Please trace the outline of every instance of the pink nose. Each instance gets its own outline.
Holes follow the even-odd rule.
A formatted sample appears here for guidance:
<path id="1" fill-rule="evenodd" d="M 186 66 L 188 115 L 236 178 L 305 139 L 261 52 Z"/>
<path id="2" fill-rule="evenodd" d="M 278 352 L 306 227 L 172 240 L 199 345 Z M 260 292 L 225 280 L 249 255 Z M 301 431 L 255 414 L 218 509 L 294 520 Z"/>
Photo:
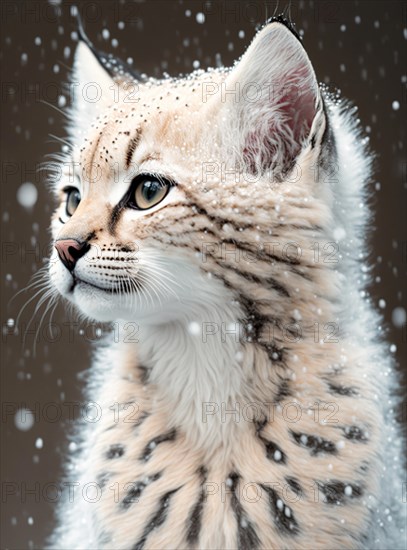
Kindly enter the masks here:
<path id="1" fill-rule="evenodd" d="M 78 259 L 82 257 L 89 249 L 89 245 L 85 242 L 80 242 L 74 239 L 60 239 L 55 242 L 55 247 L 62 262 L 69 271 L 73 271 L 73 270 Z"/>

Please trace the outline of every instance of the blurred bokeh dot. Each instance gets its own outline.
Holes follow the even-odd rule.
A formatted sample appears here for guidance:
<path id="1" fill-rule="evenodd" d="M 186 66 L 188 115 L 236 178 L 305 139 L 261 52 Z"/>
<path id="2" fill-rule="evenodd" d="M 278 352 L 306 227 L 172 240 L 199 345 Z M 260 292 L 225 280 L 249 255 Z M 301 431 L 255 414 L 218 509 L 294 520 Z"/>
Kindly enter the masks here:
<path id="1" fill-rule="evenodd" d="M 402 307 L 397 307 L 393 309 L 392 314 L 392 321 L 394 326 L 398 328 L 401 328 L 406 322 L 407 315 L 406 314 L 406 310 Z"/>
<path id="2" fill-rule="evenodd" d="M 34 423 L 34 415 L 32 411 L 28 409 L 24 408 L 20 408 L 15 415 L 15 424 L 17 429 L 21 431 L 28 431 L 33 427 Z"/>
<path id="3" fill-rule="evenodd" d="M 29 182 L 25 182 L 19 187 L 17 191 L 17 199 L 21 206 L 28 208 L 32 208 L 37 201 L 38 195 L 37 187 L 36 189 L 35 185 Z"/>

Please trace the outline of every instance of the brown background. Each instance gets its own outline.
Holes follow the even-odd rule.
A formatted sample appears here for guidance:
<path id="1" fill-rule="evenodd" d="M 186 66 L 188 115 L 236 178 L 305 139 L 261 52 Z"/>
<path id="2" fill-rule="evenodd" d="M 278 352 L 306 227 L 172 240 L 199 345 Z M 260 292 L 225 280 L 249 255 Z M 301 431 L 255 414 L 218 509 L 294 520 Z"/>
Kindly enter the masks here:
<path id="1" fill-rule="evenodd" d="M 47 229 L 52 203 L 44 183 L 44 175 L 34 173 L 47 154 L 59 151 L 60 145 L 48 135 L 64 136 L 63 115 L 46 103 L 57 105 L 56 92 L 61 93 L 70 66 L 75 45 L 75 23 L 70 13 L 71 2 L 1 2 L 1 129 L 2 279 L 2 301 L 3 359 L 1 369 L 3 410 L 2 481 L 15 484 L 6 487 L 20 489 L 19 495 L 3 496 L 1 548 L 41 548 L 54 525 L 51 483 L 59 483 L 62 472 L 62 457 L 69 453 L 67 435 L 70 423 L 68 402 L 81 402 L 82 374 L 87 366 L 92 341 L 97 340 L 93 326 L 83 326 L 85 335 L 61 306 L 56 312 L 54 342 L 45 325 L 39 333 L 36 353 L 33 357 L 34 334 L 28 333 L 26 345 L 6 324 L 9 318 L 14 319 L 34 290 L 23 293 L 9 305 L 10 298 L 27 285 L 31 275 L 37 271 L 49 249 Z M 386 303 L 383 313 L 389 343 L 396 344 L 399 364 L 406 365 L 406 329 L 392 325 L 392 310 L 398 306 L 406 307 L 406 131 L 404 122 L 406 113 L 406 41 L 402 28 L 407 26 L 405 2 L 403 1 L 292 2 L 291 15 L 305 34 L 305 45 L 320 80 L 340 87 L 343 94 L 358 105 L 362 123 L 370 135 L 372 148 L 377 152 L 377 172 L 371 186 L 371 202 L 376 215 L 368 236 L 373 279 L 369 290 L 375 305 L 382 298 Z M 255 26 L 274 12 L 276 2 L 211 2 L 150 0 L 146 2 L 80 2 L 79 6 L 89 36 L 100 47 L 125 59 L 132 56 L 139 70 L 158 76 L 167 71 L 171 74 L 191 71 L 193 60 L 199 60 L 203 68 L 216 65 L 220 58 L 226 66 L 241 55 L 254 33 Z M 28 180 L 38 188 L 38 199 L 32 210 L 22 207 L 16 199 L 17 188 Z M 30 431 L 17 430 L 13 411 L 24 406 L 38 411 Z M 21 316 L 22 330 L 35 310 L 35 300 Z M 23 488 L 34 489 L 37 482 L 40 495 L 26 495 Z M 195 21 L 198 11 L 206 14 L 205 24 Z M 102 39 L 102 28 L 110 29 L 110 40 Z M 43 448 L 36 448 L 37 437 L 43 439 Z M 38 327 L 41 312 L 33 320 L 34 328 Z M 113 37 L 120 42 L 115 49 L 110 42 Z M 394 100 L 401 104 L 397 111 L 391 107 Z M 41 493 L 45 486 L 49 488 L 48 498 Z M 22 63 L 22 53 L 28 54 L 27 63 Z M 125 29 L 118 28 L 119 20 L 125 23 Z M 59 73 L 52 72 L 55 64 L 59 65 Z M 61 419 L 51 422 L 59 411 Z M 36 36 L 41 38 L 41 44 L 35 45 Z M 241 30 L 245 32 L 245 38 L 238 37 Z"/>

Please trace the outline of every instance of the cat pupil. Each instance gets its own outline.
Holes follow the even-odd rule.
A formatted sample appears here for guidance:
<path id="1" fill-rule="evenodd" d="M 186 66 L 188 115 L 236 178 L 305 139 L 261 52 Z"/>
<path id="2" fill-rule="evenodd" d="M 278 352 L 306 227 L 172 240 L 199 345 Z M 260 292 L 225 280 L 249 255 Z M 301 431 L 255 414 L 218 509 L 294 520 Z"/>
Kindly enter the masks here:
<path id="1" fill-rule="evenodd" d="M 148 201 L 151 201 L 155 196 L 160 189 L 161 186 L 156 182 L 148 181 L 143 184 L 143 194 L 144 198 Z"/>

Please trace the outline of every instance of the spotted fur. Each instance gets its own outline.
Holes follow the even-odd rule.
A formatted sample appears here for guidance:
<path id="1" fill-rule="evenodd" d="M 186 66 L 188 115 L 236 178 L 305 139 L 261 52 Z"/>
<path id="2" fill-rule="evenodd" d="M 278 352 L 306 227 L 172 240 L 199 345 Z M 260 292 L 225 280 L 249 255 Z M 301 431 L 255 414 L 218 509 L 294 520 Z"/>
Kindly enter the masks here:
<path id="1" fill-rule="evenodd" d="M 359 264 L 366 255 L 363 230 L 369 219 L 364 197 L 371 175 L 371 158 L 350 106 L 319 87 L 309 60 L 299 40 L 281 19 L 269 23 L 258 33 L 242 59 L 232 69 L 201 72 L 179 79 L 150 80 L 130 73 L 119 61 L 94 51 L 82 32 L 76 55 L 74 78 L 79 84 L 77 97 L 70 113 L 72 148 L 67 164 L 76 166 L 73 180 L 66 168 L 54 191 L 61 202 L 51 223 L 54 240 L 74 239 L 89 246 L 71 273 L 53 253 L 49 276 L 60 293 L 88 318 L 115 323 L 120 338 L 107 337 L 95 354 L 87 394 L 103 411 L 98 422 L 79 426 L 77 436 L 83 442 L 70 468 L 70 481 L 80 483 L 75 498 L 60 505 L 59 524 L 49 544 L 49 548 L 170 549 L 178 548 L 251 549 L 401 548 L 403 537 L 400 439 L 388 406 L 393 373 L 387 346 L 376 339 L 378 316 L 360 293 L 366 283 Z M 129 184 L 140 172 L 168 179 L 172 187 L 161 203 L 143 212 L 128 207 Z M 64 186 L 77 186 L 82 198 L 73 216 L 66 218 Z M 99 83 L 102 96 L 96 104 L 84 101 L 83 93 L 88 82 Z M 83 498 L 82 487 L 95 482 L 101 493 L 95 503 Z M 255 83 L 263 93 L 254 101 L 242 92 L 243 86 Z M 125 102 L 129 84 L 137 88 L 137 103 Z"/>

